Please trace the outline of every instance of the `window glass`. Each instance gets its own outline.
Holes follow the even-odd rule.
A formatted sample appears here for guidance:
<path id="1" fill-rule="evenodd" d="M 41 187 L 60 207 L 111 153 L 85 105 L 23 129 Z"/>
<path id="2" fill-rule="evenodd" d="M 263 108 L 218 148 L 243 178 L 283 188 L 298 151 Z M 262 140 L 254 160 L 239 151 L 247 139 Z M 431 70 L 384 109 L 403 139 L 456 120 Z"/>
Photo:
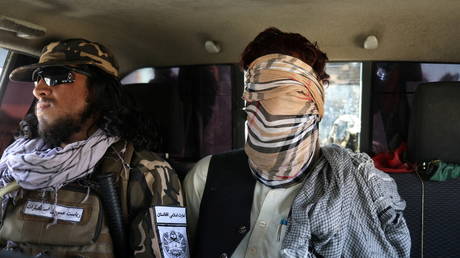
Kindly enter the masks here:
<path id="1" fill-rule="evenodd" d="M 329 84 L 326 88 L 325 93 L 325 113 L 320 125 L 320 144 L 323 145 L 333 143 L 355 150 L 359 150 L 359 138 L 361 130 L 361 77 L 361 68 L 362 64 L 358 62 L 331 62 L 326 64 L 326 72 L 330 75 Z"/>
<path id="2" fill-rule="evenodd" d="M 0 49 L 0 76 L 2 73 L 4 64 L 5 64 L 6 59 L 8 52 L 8 50 L 1 48 Z"/>
<path id="3" fill-rule="evenodd" d="M 155 69 L 150 67 L 146 67 L 148 68 L 142 68 L 134 71 L 129 74 L 122 79 L 121 82 L 123 84 L 144 83 L 149 83 L 150 81 L 155 79 Z M 169 69 L 173 69 L 175 68 L 171 68 Z"/>
<path id="4" fill-rule="evenodd" d="M 372 150 L 373 154 L 382 152 L 393 151 L 403 143 L 407 143 L 409 132 L 409 125 L 417 86 L 426 82 L 449 81 L 460 81 L 460 64 L 425 63 L 407 62 L 376 62 L 373 66 L 373 70 L 372 81 L 373 85 L 372 106 L 373 121 L 372 140 Z"/>
<path id="5" fill-rule="evenodd" d="M 196 66 L 189 66 L 165 68 L 142 68 L 131 73 L 121 80 L 129 94 L 133 95 L 134 99 L 144 113 L 156 120 L 163 140 L 162 147 L 162 152 L 167 153 L 173 159 L 189 159 L 194 161 L 206 155 L 232 150 L 232 65 L 198 65 Z"/>
<path id="6" fill-rule="evenodd" d="M 136 70 L 121 80 L 123 84 L 145 83 L 152 87 L 151 93 L 145 92 L 136 98 L 139 103 L 146 102 L 144 109 L 160 109 L 154 117 L 159 121 L 167 152 L 184 157 L 194 157 L 226 151 L 232 148 L 232 93 L 231 65 L 215 65 L 213 66 L 198 66 L 163 68 L 144 68 Z M 361 101 L 361 63 L 356 62 L 327 63 L 326 70 L 330 75 L 330 83 L 326 90 L 325 116 L 320 124 L 320 144 L 336 143 L 355 150 L 359 150 L 359 137 L 361 129 L 360 105 Z M 243 87 L 240 83 L 234 87 Z"/>
<path id="7" fill-rule="evenodd" d="M 34 98 L 32 92 L 34 86 L 32 82 L 18 82 L 8 81 L 7 83 L 3 84 L 4 90 L 0 106 L 0 155 L 3 151 L 13 140 L 13 137 L 19 122 L 25 115 L 29 109 Z M 30 64 L 36 62 L 34 58 L 22 55 L 18 55 L 12 65 L 15 67 L 17 66 Z M 7 52 L 4 48 L 0 50 L 4 53 Z M 4 62 L 1 62 L 3 71 L 3 66 Z M 9 77 L 5 77 L 7 81 Z"/>

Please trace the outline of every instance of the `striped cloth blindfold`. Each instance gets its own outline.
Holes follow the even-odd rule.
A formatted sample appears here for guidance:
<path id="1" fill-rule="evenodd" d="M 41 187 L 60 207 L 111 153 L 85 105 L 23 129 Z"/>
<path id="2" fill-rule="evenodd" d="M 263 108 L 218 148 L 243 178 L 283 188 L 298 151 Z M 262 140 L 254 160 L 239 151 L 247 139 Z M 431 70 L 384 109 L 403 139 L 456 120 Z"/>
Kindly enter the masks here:
<path id="1" fill-rule="evenodd" d="M 245 151 L 249 158 L 249 165 L 255 177 L 264 184 L 271 187 L 279 187 L 300 180 L 318 150 L 318 124 L 324 112 L 324 89 L 322 83 L 318 80 L 314 71 L 309 65 L 294 57 L 280 54 L 270 54 L 259 58 L 252 62 L 245 74 L 245 90 L 242 97 L 248 102 L 246 109 L 248 125 L 248 139 L 245 146 Z"/>

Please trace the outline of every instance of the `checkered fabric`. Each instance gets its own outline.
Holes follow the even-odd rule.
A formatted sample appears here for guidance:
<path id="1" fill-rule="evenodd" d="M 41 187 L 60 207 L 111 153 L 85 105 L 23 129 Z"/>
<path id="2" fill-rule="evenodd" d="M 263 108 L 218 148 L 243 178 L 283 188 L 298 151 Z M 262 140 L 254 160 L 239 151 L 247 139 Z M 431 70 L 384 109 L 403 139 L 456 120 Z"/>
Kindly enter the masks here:
<path id="1" fill-rule="evenodd" d="M 301 190 L 294 200 L 287 233 L 283 241 L 281 252 L 282 257 L 410 257 L 411 240 L 403 213 L 405 206 L 405 201 L 400 198 L 394 181 L 391 177 L 375 168 L 369 156 L 365 154 L 355 154 L 336 145 L 321 148 L 322 155 L 315 167 L 307 176 Z"/>

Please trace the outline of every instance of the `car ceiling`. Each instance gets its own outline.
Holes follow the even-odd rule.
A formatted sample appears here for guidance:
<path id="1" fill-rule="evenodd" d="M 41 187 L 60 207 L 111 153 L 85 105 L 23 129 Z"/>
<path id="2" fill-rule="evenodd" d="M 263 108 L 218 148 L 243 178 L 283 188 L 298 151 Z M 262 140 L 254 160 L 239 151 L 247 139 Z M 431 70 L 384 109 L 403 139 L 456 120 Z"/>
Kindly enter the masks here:
<path id="1" fill-rule="evenodd" d="M 391 60 L 414 61 L 460 62 L 460 44 L 459 21 L 460 1 L 453 0 L 296 0 L 105 0 L 1 0 L 0 5 L 0 15 L 32 23 L 46 28 L 46 36 L 33 40 L 19 39 L 15 33 L 0 30 L 0 46 L 6 47 L 28 53 L 37 55 L 44 44 L 52 40 L 74 37 L 81 37 L 100 42 L 111 48 L 120 62 L 122 74 L 139 67 L 152 66 L 170 66 L 195 64 L 236 63 L 244 47 L 261 31 L 270 26 L 275 26 L 284 31 L 301 33 L 312 41 L 317 41 L 321 49 L 325 51 L 331 60 L 339 61 L 358 60 Z M 223 47 L 221 53 L 211 55 L 205 51 L 204 44 L 205 40 L 214 40 Z M 379 41 L 378 49 L 368 50 L 363 48 L 363 41 L 369 35 L 375 35 Z"/>

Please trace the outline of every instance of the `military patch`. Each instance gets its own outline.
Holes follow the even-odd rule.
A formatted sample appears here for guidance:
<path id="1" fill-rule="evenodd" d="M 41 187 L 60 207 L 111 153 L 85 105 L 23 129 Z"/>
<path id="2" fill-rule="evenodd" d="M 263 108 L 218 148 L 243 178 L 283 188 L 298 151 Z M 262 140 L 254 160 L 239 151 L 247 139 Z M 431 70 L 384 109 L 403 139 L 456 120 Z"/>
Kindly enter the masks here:
<path id="1" fill-rule="evenodd" d="M 161 243 L 163 255 L 166 258 L 183 258 L 188 257 L 188 243 L 186 231 L 186 227 L 174 227 L 158 226 L 159 234 L 161 238 Z"/>
<path id="2" fill-rule="evenodd" d="M 189 249 L 186 222 L 187 224 L 186 215 L 186 211 L 185 207 L 163 206 L 155 206 L 149 209 L 154 219 L 162 252 L 162 256 L 165 258 L 189 258 Z"/>
<path id="3" fill-rule="evenodd" d="M 73 222 L 80 222 L 82 218 L 84 209 L 79 207 L 69 207 L 60 205 L 56 205 L 49 203 L 38 201 L 34 201 L 28 200 L 24 208 L 24 214 L 29 215 L 49 218 L 53 218 L 55 214 L 58 220 Z"/>
<path id="4" fill-rule="evenodd" d="M 179 207 L 159 206 L 155 206 L 156 220 L 157 223 L 164 224 L 181 224 L 186 225 L 186 214 L 185 207 Z"/>

